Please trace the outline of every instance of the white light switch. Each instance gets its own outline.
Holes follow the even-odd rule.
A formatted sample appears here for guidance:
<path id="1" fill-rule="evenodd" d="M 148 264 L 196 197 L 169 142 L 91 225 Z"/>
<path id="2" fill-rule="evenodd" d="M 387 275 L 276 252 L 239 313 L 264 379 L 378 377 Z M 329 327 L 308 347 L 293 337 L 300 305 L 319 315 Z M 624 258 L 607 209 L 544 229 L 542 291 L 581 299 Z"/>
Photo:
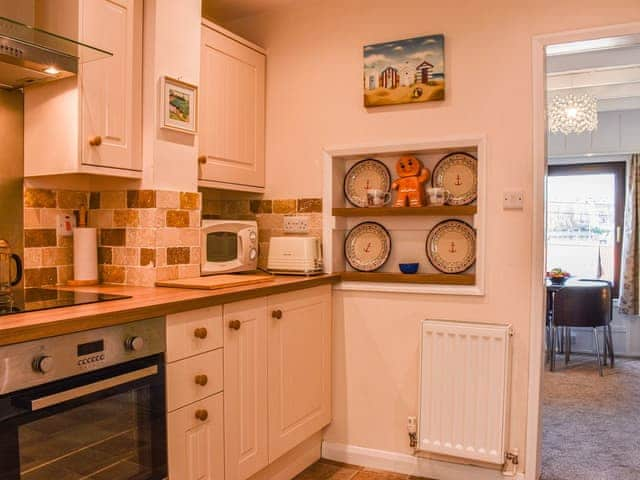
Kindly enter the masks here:
<path id="1" fill-rule="evenodd" d="M 76 220 L 74 215 L 57 214 L 57 235 L 62 237 L 69 236 L 73 236 L 73 229 L 76 225 Z"/>
<path id="2" fill-rule="evenodd" d="M 508 210 L 522 210 L 524 207 L 524 195 L 523 191 L 519 190 L 511 190 L 509 191 L 505 191 L 503 195 L 503 209 Z"/>

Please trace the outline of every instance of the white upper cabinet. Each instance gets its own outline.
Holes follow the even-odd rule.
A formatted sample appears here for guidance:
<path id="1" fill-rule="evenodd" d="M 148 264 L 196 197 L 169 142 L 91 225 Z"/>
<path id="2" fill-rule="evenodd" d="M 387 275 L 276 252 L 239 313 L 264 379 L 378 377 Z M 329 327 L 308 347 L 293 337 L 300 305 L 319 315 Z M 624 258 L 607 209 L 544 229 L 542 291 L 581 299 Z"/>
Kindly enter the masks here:
<path id="1" fill-rule="evenodd" d="M 54 2 L 39 0 L 36 4 L 36 24 L 89 45 L 111 52 L 114 56 L 80 63 L 78 71 L 79 76 L 25 89 L 25 176 L 71 173 L 89 173 L 139 178 L 142 170 L 141 139 L 142 117 L 141 107 L 143 0 L 65 0 Z"/>
<path id="2" fill-rule="evenodd" d="M 237 190 L 261 192 L 265 185 L 265 79 L 266 57 L 263 50 L 203 19 L 202 28 L 199 127 L 200 132 L 199 181 L 200 186 Z"/>

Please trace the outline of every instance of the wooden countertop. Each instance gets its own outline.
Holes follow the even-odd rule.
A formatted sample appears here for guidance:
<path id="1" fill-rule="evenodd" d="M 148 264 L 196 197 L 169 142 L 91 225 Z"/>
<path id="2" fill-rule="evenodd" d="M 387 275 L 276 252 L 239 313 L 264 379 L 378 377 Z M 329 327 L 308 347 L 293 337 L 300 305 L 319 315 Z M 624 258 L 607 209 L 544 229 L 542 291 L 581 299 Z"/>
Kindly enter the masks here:
<path id="1" fill-rule="evenodd" d="M 160 287 L 115 286 L 103 285 L 91 287 L 64 287 L 65 290 L 98 292 L 103 293 L 128 295 L 133 298 L 82 305 L 0 316 L 0 346 L 85 330 L 119 324 L 227 303 L 335 283 L 340 280 L 339 274 L 328 274 L 311 277 L 287 276 L 275 276 L 274 281 L 251 285 L 214 290 L 202 290 Z"/>

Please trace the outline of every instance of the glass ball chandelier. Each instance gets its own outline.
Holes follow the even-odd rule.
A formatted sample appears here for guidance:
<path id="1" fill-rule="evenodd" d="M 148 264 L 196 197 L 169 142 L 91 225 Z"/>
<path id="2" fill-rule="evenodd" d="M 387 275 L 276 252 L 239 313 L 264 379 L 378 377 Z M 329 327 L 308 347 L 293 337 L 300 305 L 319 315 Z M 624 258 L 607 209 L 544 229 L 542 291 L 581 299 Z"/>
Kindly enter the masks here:
<path id="1" fill-rule="evenodd" d="M 548 107 L 548 125 L 549 131 L 553 133 L 574 134 L 582 133 L 586 131 L 592 132 L 598 128 L 597 99 L 593 96 L 587 93 L 579 95 L 571 93 L 566 95 L 554 96 L 550 101 Z"/>

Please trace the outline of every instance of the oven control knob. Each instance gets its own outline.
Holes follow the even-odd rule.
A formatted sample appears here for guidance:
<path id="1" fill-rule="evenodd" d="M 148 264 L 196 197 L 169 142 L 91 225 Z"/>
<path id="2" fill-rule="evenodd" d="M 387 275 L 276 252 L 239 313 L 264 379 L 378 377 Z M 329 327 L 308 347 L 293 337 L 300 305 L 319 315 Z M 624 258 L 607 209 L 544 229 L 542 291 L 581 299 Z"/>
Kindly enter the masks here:
<path id="1" fill-rule="evenodd" d="M 53 358 L 49 356 L 43 355 L 34 359 L 32 365 L 33 370 L 44 374 L 48 373 L 53 367 Z"/>
<path id="2" fill-rule="evenodd" d="M 254 248 L 252 248 L 249 253 L 249 256 L 250 260 L 254 261 L 257 257 L 257 250 Z"/>
<path id="3" fill-rule="evenodd" d="M 253 230 L 251 230 L 249 236 L 251 242 L 255 243 L 257 236 L 255 231 Z"/>
<path id="4" fill-rule="evenodd" d="M 132 351 L 140 351 L 144 346 L 144 341 L 142 337 L 134 336 L 133 336 L 126 339 L 125 344 L 126 349 Z"/>

